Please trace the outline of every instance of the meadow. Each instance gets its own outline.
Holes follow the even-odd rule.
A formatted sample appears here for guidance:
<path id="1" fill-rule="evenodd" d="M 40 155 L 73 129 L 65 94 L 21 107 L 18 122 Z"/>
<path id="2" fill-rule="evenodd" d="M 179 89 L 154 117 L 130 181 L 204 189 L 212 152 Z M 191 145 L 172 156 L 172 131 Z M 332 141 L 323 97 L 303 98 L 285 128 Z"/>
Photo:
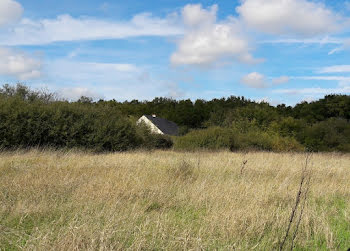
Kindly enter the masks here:
<path id="1" fill-rule="evenodd" d="M 177 250 L 279 250 L 347 250 L 350 246 L 350 154 L 326 153 L 322 154 L 255 152 L 186 152 L 162 151 L 95 154 L 73 151 L 31 151 L 0 152 L 0 250 Z"/>

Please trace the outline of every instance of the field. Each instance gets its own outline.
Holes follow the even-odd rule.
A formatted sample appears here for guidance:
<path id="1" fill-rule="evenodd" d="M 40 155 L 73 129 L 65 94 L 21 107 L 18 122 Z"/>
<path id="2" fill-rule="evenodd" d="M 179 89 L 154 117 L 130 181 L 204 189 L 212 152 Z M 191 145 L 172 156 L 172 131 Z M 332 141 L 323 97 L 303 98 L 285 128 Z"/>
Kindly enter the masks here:
<path id="1" fill-rule="evenodd" d="M 150 249 L 185 250 L 233 250 L 266 250 L 277 249 L 290 250 L 292 246 L 297 250 L 345 250 L 350 247 L 350 155 L 332 154 L 298 154 L 207 152 L 182 153 L 173 151 L 133 152 L 95 155 L 81 152 L 39 151 L 34 150 L 27 152 L 5 152 L 0 154 L 0 250 L 97 250 L 146 250 Z"/>

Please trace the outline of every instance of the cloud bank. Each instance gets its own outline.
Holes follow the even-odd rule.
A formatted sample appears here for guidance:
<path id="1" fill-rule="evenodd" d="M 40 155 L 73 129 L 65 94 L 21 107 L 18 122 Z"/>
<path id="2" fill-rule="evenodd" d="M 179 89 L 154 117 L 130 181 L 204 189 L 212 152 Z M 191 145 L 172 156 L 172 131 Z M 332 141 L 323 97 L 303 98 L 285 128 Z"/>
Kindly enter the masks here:
<path id="1" fill-rule="evenodd" d="M 54 19 L 44 19 L 40 20 L 22 19 L 20 23 L 11 29 L 0 32 L 0 44 L 9 46 L 26 45 L 42 45 L 56 42 L 69 41 L 94 40 L 111 39 L 119 39 L 142 36 L 170 36 L 182 34 L 183 30 L 177 23 L 176 16 L 170 15 L 164 19 L 152 16 L 150 13 L 143 13 L 134 16 L 131 20 L 124 22 L 115 22 L 83 17 L 79 18 L 75 18 L 69 15 L 61 15 Z"/>

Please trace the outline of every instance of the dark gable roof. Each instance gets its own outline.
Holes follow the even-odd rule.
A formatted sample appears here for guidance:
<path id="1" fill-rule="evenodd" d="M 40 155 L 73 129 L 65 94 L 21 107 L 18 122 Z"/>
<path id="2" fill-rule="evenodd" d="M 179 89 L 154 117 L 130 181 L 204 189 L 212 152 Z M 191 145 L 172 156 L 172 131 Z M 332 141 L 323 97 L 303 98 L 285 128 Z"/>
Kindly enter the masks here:
<path id="1" fill-rule="evenodd" d="M 178 135 L 178 128 L 177 124 L 171 121 L 161 118 L 158 117 L 154 117 L 150 115 L 143 115 L 148 119 L 164 133 L 164 134 L 176 136 Z"/>

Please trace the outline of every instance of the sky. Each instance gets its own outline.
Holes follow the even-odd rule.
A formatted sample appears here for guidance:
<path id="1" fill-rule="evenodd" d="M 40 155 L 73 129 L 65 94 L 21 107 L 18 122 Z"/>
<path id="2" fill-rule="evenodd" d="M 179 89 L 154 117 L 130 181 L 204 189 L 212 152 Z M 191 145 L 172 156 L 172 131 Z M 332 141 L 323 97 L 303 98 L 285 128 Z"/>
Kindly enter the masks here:
<path id="1" fill-rule="evenodd" d="M 73 101 L 82 96 L 88 96 L 94 99 L 137 100 L 151 100 L 156 97 L 166 97 L 176 99 L 209 99 L 233 96 L 243 96 L 252 100 L 268 102 L 273 105 L 283 103 L 291 105 L 304 101 L 312 102 L 329 94 L 350 94 L 350 1 L 340 0 L 222 0 L 218 1 L 152 0 L 105 1 L 91 0 L 0 0 L 0 84 L 23 83 L 34 89 L 45 89 L 56 92 L 60 97 Z"/>

